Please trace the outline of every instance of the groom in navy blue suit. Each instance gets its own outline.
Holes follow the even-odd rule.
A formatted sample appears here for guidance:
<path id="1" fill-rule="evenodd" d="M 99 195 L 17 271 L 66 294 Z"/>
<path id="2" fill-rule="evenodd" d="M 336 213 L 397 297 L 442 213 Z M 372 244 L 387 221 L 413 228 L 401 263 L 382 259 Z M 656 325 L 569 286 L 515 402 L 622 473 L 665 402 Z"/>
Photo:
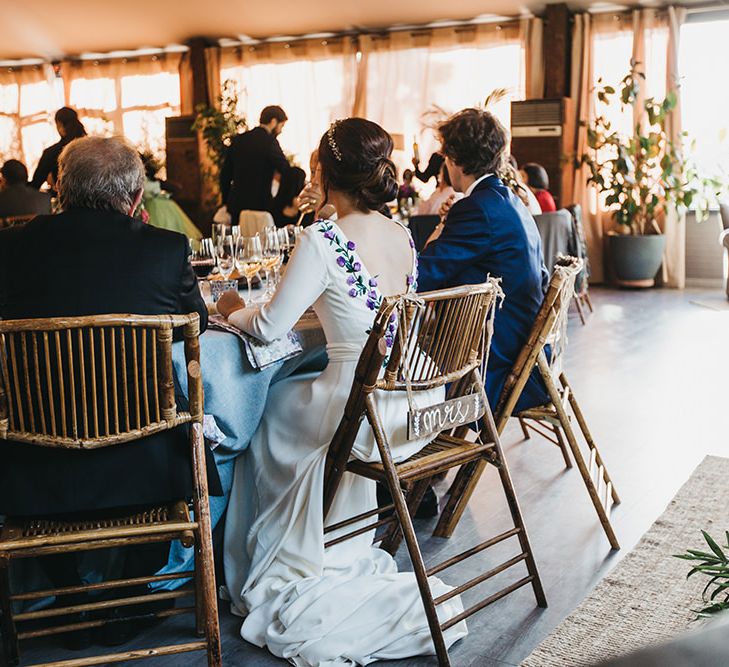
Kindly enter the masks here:
<path id="1" fill-rule="evenodd" d="M 496 176 L 504 160 L 508 141 L 506 129 L 490 112 L 477 109 L 464 109 L 446 120 L 438 127 L 445 163 L 454 189 L 466 195 L 451 207 L 446 219 L 435 231 L 441 234 L 429 243 L 419 257 L 418 290 L 423 291 L 484 282 L 489 275 L 501 278 L 505 297 L 502 308 L 497 311 L 485 382 L 486 393 L 492 408 L 496 406 L 507 376 L 529 334 L 543 300 L 549 278 L 543 259 L 540 237 L 534 220 L 519 198 Z M 547 403 L 549 398 L 541 378 L 535 368 L 516 407 L 517 411 Z"/>

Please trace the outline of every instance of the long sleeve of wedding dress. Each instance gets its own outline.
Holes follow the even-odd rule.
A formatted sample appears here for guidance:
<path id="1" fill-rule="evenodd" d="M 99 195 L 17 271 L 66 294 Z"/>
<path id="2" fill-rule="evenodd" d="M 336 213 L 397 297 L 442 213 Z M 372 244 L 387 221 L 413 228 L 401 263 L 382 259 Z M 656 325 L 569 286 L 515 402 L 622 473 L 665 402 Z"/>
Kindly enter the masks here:
<path id="1" fill-rule="evenodd" d="M 280 285 L 271 301 L 259 308 L 249 307 L 234 312 L 228 319 L 234 325 L 249 334 L 265 342 L 269 342 L 279 338 L 285 334 L 292 328 L 307 309 L 313 304 L 326 288 L 328 283 L 328 273 L 321 249 L 310 231 L 311 227 L 302 233 L 291 257 Z"/>

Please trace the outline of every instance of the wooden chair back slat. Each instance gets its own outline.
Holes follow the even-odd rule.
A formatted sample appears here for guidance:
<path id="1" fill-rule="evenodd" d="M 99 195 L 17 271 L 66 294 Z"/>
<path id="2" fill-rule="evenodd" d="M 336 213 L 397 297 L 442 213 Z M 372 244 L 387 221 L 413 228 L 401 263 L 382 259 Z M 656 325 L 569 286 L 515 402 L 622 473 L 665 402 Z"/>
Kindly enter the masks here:
<path id="1" fill-rule="evenodd" d="M 91 394 L 93 397 L 97 397 L 97 377 L 95 356 L 96 354 L 93 333 L 92 329 L 88 329 L 88 346 L 91 366 L 90 370 L 91 388 Z M 99 437 L 99 422 L 98 418 L 99 406 L 99 399 L 92 400 L 93 435 L 94 439 Z"/>
<path id="2" fill-rule="evenodd" d="M 543 303 L 539 310 L 528 339 L 507 377 L 494 413 L 497 429 L 501 433 L 512 413 L 536 363 L 538 355 L 557 331 L 559 323 L 564 321 L 574 290 L 575 280 L 583 265 L 582 260 L 572 257 L 559 257 L 556 262 Z"/>
<path id="3" fill-rule="evenodd" d="M 103 315 L 89 317 L 0 321 L 0 438 L 52 447 L 89 449 L 126 442 L 191 421 L 202 421 L 202 395 L 201 382 L 192 382 L 189 412 L 178 412 L 175 401 L 172 356 L 173 328 L 184 327 L 185 351 L 189 358 L 188 377 L 200 378 L 198 315 L 164 316 Z"/>
<path id="4" fill-rule="evenodd" d="M 458 382 L 472 374 L 478 375 L 483 351 L 482 338 L 488 316 L 500 291 L 496 280 L 491 279 L 483 284 L 465 286 L 421 294 L 415 300 L 407 296 L 385 298 L 378 312 L 368 339 L 358 362 L 352 387 L 343 415 L 330 445 L 326 461 L 324 511 L 328 511 L 348 460 L 363 417 L 366 413 L 373 428 L 378 428 L 366 406 L 373 391 L 406 391 L 409 385 L 414 393 L 453 383 L 463 390 L 461 396 L 471 392 L 475 382 Z M 389 352 L 390 356 L 383 374 L 383 363 Z M 449 398 L 456 398 L 451 391 Z"/>

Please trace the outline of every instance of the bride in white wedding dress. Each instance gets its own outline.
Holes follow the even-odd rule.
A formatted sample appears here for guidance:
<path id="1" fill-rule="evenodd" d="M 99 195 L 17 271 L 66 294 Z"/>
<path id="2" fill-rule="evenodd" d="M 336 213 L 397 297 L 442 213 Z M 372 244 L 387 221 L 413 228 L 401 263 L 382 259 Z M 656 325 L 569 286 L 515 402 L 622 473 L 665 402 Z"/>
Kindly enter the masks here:
<path id="1" fill-rule="evenodd" d="M 416 254 L 407 229 L 377 212 L 397 191 L 390 136 L 375 123 L 357 118 L 336 122 L 322 138 L 319 152 L 325 194 L 339 214 L 338 222 L 320 221 L 303 231 L 278 291 L 270 303 L 259 308 L 246 308 L 234 292 L 223 297 L 217 306 L 233 325 L 262 340 L 274 340 L 289 330 L 312 304 L 326 335 L 329 364 L 321 375 L 292 377 L 273 386 L 269 394 L 263 420 L 247 451 L 238 458 L 225 529 L 225 576 L 234 611 L 244 617 L 241 636 L 300 667 L 365 664 L 375 661 L 435 653 L 415 577 L 409 572 L 398 573 L 394 559 L 386 552 L 372 546 L 372 532 L 324 549 L 323 482 L 326 453 L 350 391 L 356 365 L 383 296 L 415 290 Z M 376 397 L 395 460 L 404 460 L 426 445 L 429 439 L 406 440 L 407 400 L 393 392 Z M 375 482 L 346 473 L 326 522 L 331 525 L 377 506 Z M 380 458 L 367 422 L 363 422 L 352 453 L 363 461 Z M 441 623 L 464 610 L 458 595 L 437 607 Z M 416 395 L 420 407 L 443 401 L 443 388 Z M 468 633 L 462 621 L 444 633 L 448 646 Z M 452 589 L 433 576 L 430 582 L 435 597 Z"/>

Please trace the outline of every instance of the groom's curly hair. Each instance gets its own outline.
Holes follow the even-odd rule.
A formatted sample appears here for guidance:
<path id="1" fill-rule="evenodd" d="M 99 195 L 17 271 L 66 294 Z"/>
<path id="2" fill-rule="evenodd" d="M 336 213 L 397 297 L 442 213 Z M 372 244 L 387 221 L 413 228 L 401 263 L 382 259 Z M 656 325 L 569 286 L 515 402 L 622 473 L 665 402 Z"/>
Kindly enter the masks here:
<path id="1" fill-rule="evenodd" d="M 490 112 L 475 108 L 467 108 L 456 113 L 438 125 L 438 132 L 442 147 L 442 154 L 448 157 L 468 175 L 478 175 L 500 172 L 505 159 L 508 142 L 508 133 L 500 121 Z"/>

